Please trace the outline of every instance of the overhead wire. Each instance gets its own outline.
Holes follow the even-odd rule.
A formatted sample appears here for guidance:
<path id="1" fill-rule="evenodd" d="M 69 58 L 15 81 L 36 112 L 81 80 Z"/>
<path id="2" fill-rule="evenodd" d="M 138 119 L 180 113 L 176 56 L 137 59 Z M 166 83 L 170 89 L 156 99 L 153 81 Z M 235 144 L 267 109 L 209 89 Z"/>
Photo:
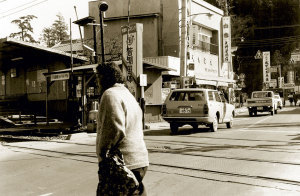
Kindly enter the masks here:
<path id="1" fill-rule="evenodd" d="M 242 42 L 238 43 L 238 46 L 241 47 L 253 47 L 266 46 L 283 45 L 288 43 L 297 42 L 299 39 L 300 41 L 300 35 L 296 35 L 298 36 L 291 36 L 279 38 L 268 39 L 256 40 L 251 40 L 244 42 Z"/>
<path id="2" fill-rule="evenodd" d="M 0 15 L 11 11 L 19 8 L 30 4 L 34 2 L 38 1 L 40 0 L 34 0 L 28 3 L 26 3 L 16 7 L 10 9 L 0 13 Z"/>
<path id="3" fill-rule="evenodd" d="M 18 13 L 22 11 L 30 8 L 45 2 L 49 0 L 44 0 L 42 1 L 32 5 L 19 10 L 3 16 L 0 16 L 0 19 L 4 18 L 11 15 Z"/>

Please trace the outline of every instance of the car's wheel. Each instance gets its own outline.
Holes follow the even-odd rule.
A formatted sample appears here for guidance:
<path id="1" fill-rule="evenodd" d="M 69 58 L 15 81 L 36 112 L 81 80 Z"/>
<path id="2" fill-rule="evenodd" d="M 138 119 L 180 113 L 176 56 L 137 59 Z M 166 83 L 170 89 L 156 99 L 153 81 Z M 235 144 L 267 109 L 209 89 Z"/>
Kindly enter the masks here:
<path id="1" fill-rule="evenodd" d="M 218 128 L 218 119 L 217 115 L 216 115 L 213 120 L 213 121 L 214 122 L 209 125 L 210 129 L 212 132 L 216 132 Z"/>
<path id="2" fill-rule="evenodd" d="M 194 130 L 197 130 L 198 128 L 198 124 L 193 124 L 192 126 Z"/>
<path id="3" fill-rule="evenodd" d="M 251 111 L 249 111 L 249 116 L 252 117 L 253 116 L 253 112 Z"/>
<path id="4" fill-rule="evenodd" d="M 177 134 L 178 132 L 178 125 L 175 123 L 170 123 L 170 126 L 171 134 Z"/>
<path id="5" fill-rule="evenodd" d="M 230 119 L 230 121 L 228 122 L 226 122 L 226 127 L 228 128 L 232 128 L 233 126 L 233 114 L 231 114 Z"/>
<path id="6" fill-rule="evenodd" d="M 274 106 L 271 112 L 272 117 L 274 114 Z"/>

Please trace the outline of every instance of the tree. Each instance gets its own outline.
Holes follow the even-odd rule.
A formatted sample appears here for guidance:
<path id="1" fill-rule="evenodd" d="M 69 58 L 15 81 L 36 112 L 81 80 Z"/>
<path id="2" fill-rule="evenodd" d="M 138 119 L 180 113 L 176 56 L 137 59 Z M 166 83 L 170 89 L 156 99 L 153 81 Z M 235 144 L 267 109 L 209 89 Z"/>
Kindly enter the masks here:
<path id="1" fill-rule="evenodd" d="M 44 28 L 42 32 L 42 36 L 41 40 L 42 40 L 46 43 L 47 47 L 51 47 L 55 45 L 55 41 L 52 29 L 50 27 L 46 28 L 48 27 Z"/>
<path id="2" fill-rule="evenodd" d="M 244 89 L 248 92 L 255 90 L 259 90 L 261 87 L 261 82 L 253 87 L 254 81 L 260 82 L 261 74 L 256 71 L 258 70 L 262 70 L 262 64 L 260 60 L 255 60 L 254 56 L 258 50 L 263 51 L 270 51 L 271 55 L 271 65 L 274 66 L 280 63 L 281 67 L 281 75 L 284 76 L 288 70 L 292 70 L 294 69 L 289 62 L 291 52 L 295 49 L 299 40 L 299 32 L 300 28 L 298 26 L 300 18 L 299 17 L 300 12 L 298 0 L 257 0 L 255 1 L 243 0 L 230 1 L 231 5 L 230 13 L 232 20 L 232 38 L 234 43 L 240 37 L 244 37 L 244 42 L 237 43 L 238 49 L 236 52 L 236 56 L 243 60 L 241 70 L 246 73 L 248 80 L 246 82 L 247 89 Z"/>
<path id="3" fill-rule="evenodd" d="M 68 30 L 68 26 L 65 22 L 64 18 L 60 13 L 55 16 L 57 16 L 57 20 L 55 20 L 53 24 L 49 27 L 44 28 L 42 32 L 41 39 L 44 43 L 45 42 L 48 47 L 51 47 L 58 43 L 63 41 L 69 39 Z"/>
<path id="4" fill-rule="evenodd" d="M 33 33 L 33 29 L 31 25 L 31 21 L 37 17 L 33 15 L 26 15 L 28 16 L 23 16 L 18 19 L 11 21 L 11 23 L 16 24 L 20 30 L 20 32 L 12 33 L 11 33 L 9 37 L 17 38 L 22 40 L 23 41 L 31 42 L 34 43 L 36 42 L 30 33 Z"/>
<path id="5" fill-rule="evenodd" d="M 55 36 L 56 34 L 56 41 L 59 42 L 69 39 L 68 30 L 68 26 L 65 22 L 64 18 L 60 13 L 56 15 L 58 19 L 56 20 L 55 21 L 52 25 L 52 31 L 53 29 Z"/>

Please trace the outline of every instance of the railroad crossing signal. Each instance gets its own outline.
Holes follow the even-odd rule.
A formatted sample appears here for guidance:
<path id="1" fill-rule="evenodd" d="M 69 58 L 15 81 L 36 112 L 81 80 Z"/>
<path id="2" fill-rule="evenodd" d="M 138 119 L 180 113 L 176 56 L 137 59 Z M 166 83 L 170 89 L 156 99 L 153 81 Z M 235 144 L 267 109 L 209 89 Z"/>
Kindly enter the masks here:
<path id="1" fill-rule="evenodd" d="M 256 59 L 262 59 L 262 53 L 259 49 L 254 57 Z"/>
<path id="2" fill-rule="evenodd" d="M 246 87 L 245 82 L 243 81 L 241 81 L 239 85 L 239 87 L 244 88 Z"/>

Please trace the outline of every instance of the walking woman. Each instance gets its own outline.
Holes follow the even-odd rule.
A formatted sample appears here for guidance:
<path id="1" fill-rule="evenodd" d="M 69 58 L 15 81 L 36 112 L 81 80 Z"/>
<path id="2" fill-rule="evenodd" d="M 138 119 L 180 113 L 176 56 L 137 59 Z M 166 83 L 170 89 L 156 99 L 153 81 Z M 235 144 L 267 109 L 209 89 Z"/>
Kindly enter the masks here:
<path id="1" fill-rule="evenodd" d="M 99 86 L 101 94 L 98 117 L 97 118 L 97 128 L 96 149 L 99 165 L 104 158 L 107 152 L 113 148 L 118 148 L 123 155 L 126 167 L 132 171 L 139 183 L 139 185 L 136 191 L 129 195 L 146 195 L 146 191 L 142 181 L 149 165 L 148 154 L 144 140 L 142 117 L 142 111 L 136 99 L 124 85 L 125 80 L 119 66 L 113 63 L 107 63 L 97 66 L 97 82 Z M 106 186 L 107 192 L 103 194 L 103 184 L 98 183 L 97 191 L 97 195 L 120 195 L 117 189 L 114 189 Z M 98 174 L 99 176 L 99 182 L 102 181 L 103 175 L 102 177 L 103 171 L 99 170 Z"/>

